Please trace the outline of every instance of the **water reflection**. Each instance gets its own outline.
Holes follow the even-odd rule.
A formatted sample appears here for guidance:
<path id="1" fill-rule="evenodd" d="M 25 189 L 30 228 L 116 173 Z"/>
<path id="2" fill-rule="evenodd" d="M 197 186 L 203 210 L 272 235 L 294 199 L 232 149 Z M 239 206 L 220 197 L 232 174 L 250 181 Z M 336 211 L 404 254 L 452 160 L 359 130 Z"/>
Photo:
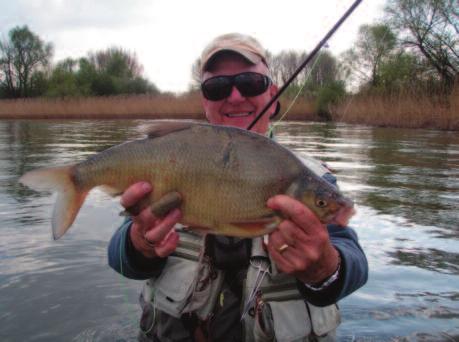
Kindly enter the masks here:
<path id="1" fill-rule="evenodd" d="M 370 280 L 367 286 L 341 303 L 344 320 L 339 333 L 340 341 L 379 340 L 434 340 L 459 335 L 459 292 L 457 288 L 459 269 L 459 215 L 459 136 L 451 132 L 387 129 L 337 124 L 281 123 L 276 130 L 277 141 L 301 154 L 309 154 L 327 162 L 337 175 L 341 189 L 356 201 L 357 213 L 350 223 L 357 231 L 370 263 Z M 144 121 L 18 121 L 0 121 L 0 213 L 2 220 L 0 233 L 0 338 L 13 341 L 19 340 L 58 341 L 64 340 L 87 341 L 135 340 L 138 316 L 137 299 L 140 283 L 123 280 L 106 266 L 106 246 L 113 231 L 120 223 L 118 202 L 96 191 L 90 194 L 73 227 L 65 237 L 57 242 L 51 240 L 50 220 L 54 197 L 49 194 L 35 192 L 16 183 L 18 176 L 33 168 L 73 163 L 115 144 L 142 136 L 138 128 Z"/>
<path id="2" fill-rule="evenodd" d="M 392 262 L 393 264 L 415 266 L 430 270 L 436 272 L 459 275 L 459 254 L 440 250 L 433 248 L 425 248 L 417 247 L 419 248 L 401 249 L 393 252 L 389 252 L 388 255 L 394 259 Z"/>
<path id="3" fill-rule="evenodd" d="M 321 124 L 304 125 L 298 124 L 293 128 L 289 126 L 281 126 L 285 131 L 278 135 L 280 141 L 302 153 L 309 153 L 327 162 L 336 172 L 341 180 L 358 190 L 353 193 L 355 200 L 376 209 L 382 213 L 403 217 L 418 224 L 444 227 L 451 230 L 445 237 L 458 237 L 459 228 L 457 224 L 459 204 L 459 137 L 453 132 L 439 132 L 424 130 L 392 129 L 360 127 L 345 125 L 336 125 L 332 127 Z"/>
<path id="4" fill-rule="evenodd" d="M 459 141 L 449 133 L 432 135 L 430 131 L 389 130 L 375 129 L 373 135 L 373 147 L 368 155 L 375 168 L 368 179 L 369 183 L 381 189 L 368 195 L 368 201 L 375 208 L 385 213 L 400 215 L 419 224 L 441 226 L 454 229 L 456 237 L 458 227 L 453 224 L 456 217 L 457 202 L 440 196 L 440 194 L 457 192 L 459 189 L 457 180 L 459 175 L 458 171 L 459 161 L 457 154 L 449 152 L 459 149 Z M 437 210 L 441 211 L 442 215 L 436 214 Z"/>

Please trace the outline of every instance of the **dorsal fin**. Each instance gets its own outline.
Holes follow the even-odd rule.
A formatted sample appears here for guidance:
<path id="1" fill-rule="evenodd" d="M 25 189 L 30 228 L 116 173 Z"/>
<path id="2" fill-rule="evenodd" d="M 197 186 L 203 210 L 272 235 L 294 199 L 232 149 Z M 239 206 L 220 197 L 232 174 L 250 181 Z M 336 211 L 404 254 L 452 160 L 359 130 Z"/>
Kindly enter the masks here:
<path id="1" fill-rule="evenodd" d="M 198 123 L 188 120 L 155 120 L 155 122 L 144 126 L 140 127 L 140 131 L 145 134 L 147 134 L 149 138 L 155 138 L 159 137 L 175 132 L 187 129 L 194 125 Z"/>

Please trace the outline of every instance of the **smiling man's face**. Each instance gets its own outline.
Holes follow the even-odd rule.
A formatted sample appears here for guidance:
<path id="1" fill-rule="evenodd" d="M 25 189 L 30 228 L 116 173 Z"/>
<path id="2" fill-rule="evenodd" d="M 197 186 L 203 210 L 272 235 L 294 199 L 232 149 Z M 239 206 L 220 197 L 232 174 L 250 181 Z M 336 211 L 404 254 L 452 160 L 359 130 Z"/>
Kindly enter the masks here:
<path id="1" fill-rule="evenodd" d="M 228 97 L 218 101 L 212 101 L 203 97 L 202 99 L 205 112 L 208 121 L 213 124 L 232 126 L 243 128 L 247 128 L 250 124 L 275 94 L 277 90 L 276 86 L 271 84 L 265 92 L 260 95 L 252 97 L 245 97 L 233 86 L 231 93 Z M 250 63 L 241 56 L 234 54 L 222 54 L 212 63 L 212 67 L 207 71 L 204 72 L 202 79 L 204 81 L 212 77 L 224 75 L 234 75 L 246 72 L 255 72 L 268 75 L 268 67 L 262 62 L 254 65 Z M 270 114 L 274 112 L 275 108 L 275 103 L 263 116 L 251 130 L 264 135 L 268 131 Z"/>

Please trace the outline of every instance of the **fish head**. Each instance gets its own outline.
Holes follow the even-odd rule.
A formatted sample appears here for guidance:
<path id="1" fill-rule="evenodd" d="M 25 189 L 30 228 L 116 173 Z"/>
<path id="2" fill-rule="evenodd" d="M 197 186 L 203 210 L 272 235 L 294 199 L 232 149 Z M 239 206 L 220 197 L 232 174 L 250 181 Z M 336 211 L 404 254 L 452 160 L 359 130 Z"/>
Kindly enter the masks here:
<path id="1" fill-rule="evenodd" d="M 311 210 L 323 224 L 337 224 L 341 226 L 346 226 L 355 212 L 353 201 L 341 194 L 337 188 L 330 184 L 326 183 L 327 184 L 315 184 L 312 186 L 303 187 L 303 189 L 297 198 Z"/>

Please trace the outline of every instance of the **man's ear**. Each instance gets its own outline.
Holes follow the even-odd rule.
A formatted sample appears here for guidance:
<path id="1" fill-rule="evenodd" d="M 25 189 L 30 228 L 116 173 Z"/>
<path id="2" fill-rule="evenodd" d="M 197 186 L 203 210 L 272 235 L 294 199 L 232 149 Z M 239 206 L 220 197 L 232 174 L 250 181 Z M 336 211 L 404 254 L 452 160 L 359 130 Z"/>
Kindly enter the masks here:
<path id="1" fill-rule="evenodd" d="M 275 107 L 273 112 L 271 113 L 270 118 L 271 119 L 278 115 L 278 114 L 280 111 L 280 103 L 278 100 L 275 104 Z M 270 87 L 270 93 L 271 97 L 274 97 L 277 93 L 278 89 L 277 85 L 273 84 Z"/>
<path id="2" fill-rule="evenodd" d="M 207 120 L 209 120 L 208 116 L 207 115 L 207 107 L 208 101 L 202 94 L 201 92 L 201 103 L 202 107 L 204 110 L 204 114 Z"/>
<path id="3" fill-rule="evenodd" d="M 271 98 L 272 97 L 274 97 L 274 96 L 278 91 L 278 86 L 275 84 L 271 84 L 269 90 Z"/>
<path id="4" fill-rule="evenodd" d="M 281 107 L 280 103 L 278 100 L 276 103 L 276 107 L 274 111 L 270 116 L 270 119 L 272 119 L 278 115 L 280 111 Z"/>

